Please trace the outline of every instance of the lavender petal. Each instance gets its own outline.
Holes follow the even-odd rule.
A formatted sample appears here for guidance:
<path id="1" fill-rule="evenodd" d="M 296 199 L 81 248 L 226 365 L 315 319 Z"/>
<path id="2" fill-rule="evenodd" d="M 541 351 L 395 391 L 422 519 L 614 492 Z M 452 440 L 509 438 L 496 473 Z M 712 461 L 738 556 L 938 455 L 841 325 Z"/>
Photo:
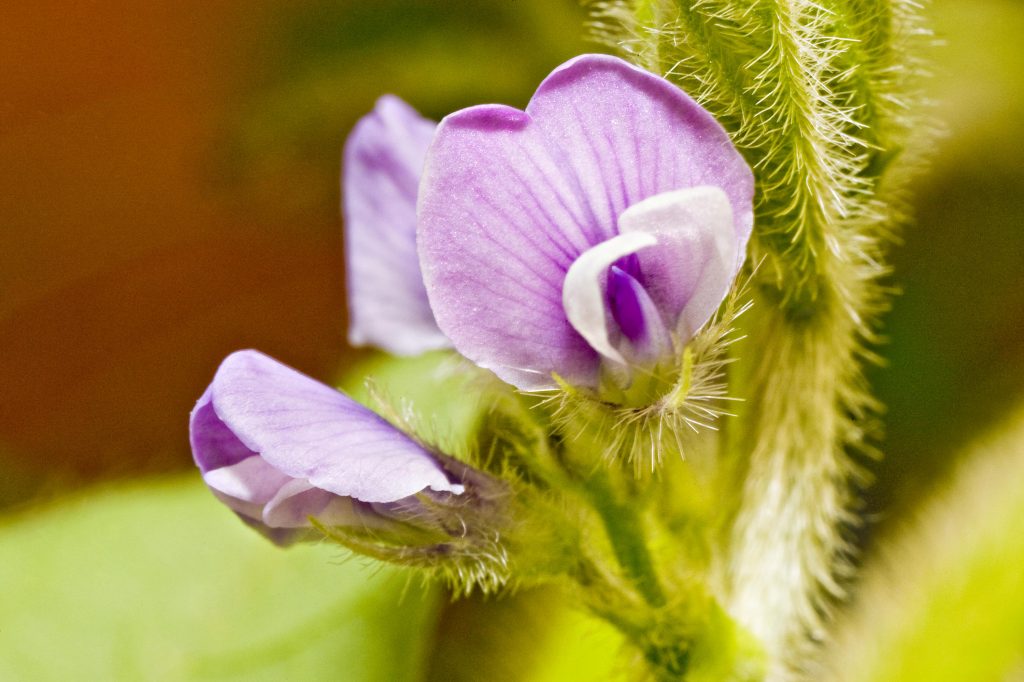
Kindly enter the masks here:
<path id="1" fill-rule="evenodd" d="M 583 55 L 558 68 L 541 85 L 525 111 L 497 105 L 475 107 L 454 113 L 442 121 L 428 156 L 420 191 L 418 238 L 424 280 L 438 324 L 462 354 L 522 389 L 550 388 L 554 371 L 573 383 L 593 385 L 597 380 L 601 357 L 609 348 L 593 346 L 574 327 L 562 306 L 563 282 L 570 267 L 583 252 L 617 235 L 619 216 L 633 205 L 660 193 L 701 185 L 721 186 L 735 212 L 730 228 L 739 244 L 746 244 L 752 222 L 753 175 L 720 126 L 705 111 L 669 82 L 611 56 Z"/>
<path id="2" fill-rule="evenodd" d="M 399 355 L 410 355 L 451 345 L 435 324 L 420 274 L 415 235 L 417 190 L 426 152 L 434 134 L 435 124 L 423 118 L 396 96 L 384 96 L 379 99 L 373 112 L 361 119 L 351 133 L 345 147 L 343 185 L 350 326 L 349 339 L 354 346 L 373 345 Z"/>
<path id="3" fill-rule="evenodd" d="M 255 351 L 238 351 L 227 358 L 220 367 L 209 390 L 210 401 L 201 404 L 193 414 L 193 443 L 206 444 L 210 419 L 198 419 L 211 404 L 219 420 L 241 444 L 275 470 L 290 478 L 304 480 L 318 489 L 368 502 L 392 502 L 428 489 L 459 494 L 463 486 L 451 482 L 436 458 L 386 421 L 339 392 L 309 378 Z M 194 451 L 197 461 L 209 477 L 211 462 L 225 461 L 220 455 L 201 449 Z"/>

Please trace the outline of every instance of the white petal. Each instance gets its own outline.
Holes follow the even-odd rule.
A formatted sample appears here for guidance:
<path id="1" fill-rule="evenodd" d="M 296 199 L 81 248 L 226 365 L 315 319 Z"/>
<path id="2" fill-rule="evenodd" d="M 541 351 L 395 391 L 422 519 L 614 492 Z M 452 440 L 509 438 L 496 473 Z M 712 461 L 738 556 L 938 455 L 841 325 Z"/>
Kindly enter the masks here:
<path id="1" fill-rule="evenodd" d="M 619 259 L 657 243 L 655 235 L 639 232 L 622 234 L 605 241 L 587 250 L 578 257 L 569 268 L 563 284 L 563 305 L 568 320 L 576 330 L 593 348 L 606 357 L 625 365 L 625 360 L 616 348 L 615 340 L 612 336 L 611 319 L 609 321 L 606 289 L 608 268 Z"/>
<path id="2" fill-rule="evenodd" d="M 343 507 L 349 510 L 349 518 L 353 517 L 351 498 L 341 497 L 315 487 L 304 479 L 293 479 L 280 488 L 276 496 L 268 502 L 263 510 L 263 520 L 266 525 L 273 528 L 298 528 L 310 526 L 309 517 L 315 517 L 325 523 L 335 522 L 333 518 L 329 520 L 324 518 L 324 512 L 329 508 Z"/>
<path id="3" fill-rule="evenodd" d="M 737 237 L 733 227 L 733 216 L 728 197 L 719 187 L 701 186 L 659 194 L 631 206 L 619 218 L 619 227 L 623 235 L 649 235 L 656 238 L 659 247 L 637 253 L 645 287 L 668 321 L 676 321 L 676 330 L 684 340 L 692 337 L 712 316 L 728 293 L 739 266 Z"/>
<path id="4" fill-rule="evenodd" d="M 278 471 L 259 456 L 252 456 L 232 465 L 218 468 L 206 472 L 203 477 L 205 482 L 218 498 L 236 512 L 258 520 L 262 514 L 263 505 L 277 494 L 281 487 L 293 479 Z"/>

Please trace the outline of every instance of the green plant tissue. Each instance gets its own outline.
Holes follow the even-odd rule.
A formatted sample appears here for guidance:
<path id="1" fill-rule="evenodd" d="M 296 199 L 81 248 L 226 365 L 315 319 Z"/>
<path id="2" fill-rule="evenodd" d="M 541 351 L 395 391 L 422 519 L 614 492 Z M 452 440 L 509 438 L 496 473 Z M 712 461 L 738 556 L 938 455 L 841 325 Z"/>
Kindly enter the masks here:
<path id="1" fill-rule="evenodd" d="M 226 512 L 195 476 L 116 488 L 21 515 L 0 527 L 0 586 L 0 680 L 346 680 L 350 682 L 417 679 L 422 668 L 426 633 L 431 630 L 439 594 L 423 590 L 403 572 L 349 556 L 333 546 L 308 544 L 281 551 Z"/>

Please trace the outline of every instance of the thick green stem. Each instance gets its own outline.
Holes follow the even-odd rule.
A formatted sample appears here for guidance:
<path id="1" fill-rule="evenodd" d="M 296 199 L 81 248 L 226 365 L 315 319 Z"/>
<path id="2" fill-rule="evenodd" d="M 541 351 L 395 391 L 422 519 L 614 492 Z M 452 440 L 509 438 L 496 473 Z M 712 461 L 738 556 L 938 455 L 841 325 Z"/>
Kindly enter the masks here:
<path id="1" fill-rule="evenodd" d="M 732 619 L 709 593 L 706 585 L 700 579 L 672 585 L 672 601 L 663 606 L 655 608 L 640 599 L 632 588 L 594 562 L 584 559 L 576 578 L 585 590 L 585 601 L 592 612 L 615 627 L 635 646 L 645 660 L 652 679 L 669 682 L 688 680 L 695 682 L 764 682 L 763 652 L 759 644 Z"/>
<path id="2" fill-rule="evenodd" d="M 587 482 L 591 501 L 602 521 L 610 543 L 619 565 L 650 607 L 659 608 L 665 605 L 666 598 L 646 543 L 646 533 L 641 521 L 630 506 L 619 501 L 606 475 L 602 472 L 597 472 Z"/>
<path id="3" fill-rule="evenodd" d="M 858 383 L 857 366 L 853 359 L 855 336 L 841 317 L 810 320 L 798 326 L 780 310 L 762 310 L 756 369 L 750 379 L 751 407 L 746 416 L 742 451 L 750 453 L 740 485 L 742 501 L 733 526 L 727 570 L 731 580 L 730 612 L 756 635 L 777 660 L 773 679 L 785 679 L 813 654 L 814 643 L 824 638 L 823 614 L 828 613 L 830 600 L 842 594 L 835 575 L 843 570 L 845 549 L 843 526 L 850 523 L 850 479 L 854 468 L 843 446 L 859 437 L 857 416 L 848 414 L 843 404 L 852 404 L 861 396 L 847 396 Z"/>

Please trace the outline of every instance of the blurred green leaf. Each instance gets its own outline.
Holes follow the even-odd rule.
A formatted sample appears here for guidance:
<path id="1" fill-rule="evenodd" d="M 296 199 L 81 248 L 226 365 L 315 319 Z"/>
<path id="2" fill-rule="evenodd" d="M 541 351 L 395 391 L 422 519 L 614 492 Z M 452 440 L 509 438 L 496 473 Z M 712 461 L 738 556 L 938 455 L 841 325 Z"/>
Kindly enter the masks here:
<path id="1" fill-rule="evenodd" d="M 879 347 L 888 364 L 870 372 L 877 395 L 888 408 L 883 461 L 871 465 L 877 482 L 866 491 L 868 517 L 883 514 L 879 527 L 901 517 L 949 471 L 957 454 L 975 435 L 993 427 L 1015 401 L 1024 397 L 1024 348 L 1019 331 L 1024 323 L 1024 289 L 1021 285 L 1021 264 L 1024 260 L 1024 232 L 1020 228 L 1024 200 L 1024 168 L 1019 154 L 1024 136 L 1024 51 L 1019 48 L 1024 25 L 1024 4 L 1016 0 L 935 0 L 928 12 L 942 46 L 934 51 L 935 77 L 927 83 L 929 96 L 936 101 L 935 117 L 949 133 L 937 141 L 933 166 L 915 187 L 914 210 L 918 219 L 904 231 L 905 244 L 893 252 L 894 282 L 903 293 L 894 299 L 892 312 L 885 320 L 885 334 L 892 341 Z"/>
<path id="2" fill-rule="evenodd" d="M 113 489 L 22 515 L 0 526 L 0 586 L 0 680 L 336 680 L 376 682 L 418 679 L 438 599 L 436 590 L 420 590 L 407 573 L 350 556 L 331 545 L 302 545 L 282 551 L 246 528 L 211 496 L 196 476 Z"/>
<path id="3" fill-rule="evenodd" d="M 627 650 L 622 636 L 608 624 L 589 615 L 576 606 L 570 596 L 555 585 L 521 591 L 509 596 L 494 598 L 473 597 L 452 603 L 444 609 L 430 661 L 427 682 L 472 682 L 482 679 L 480 671 L 487 671 L 486 679 L 508 682 L 617 682 L 631 678 L 623 664 Z"/>
<path id="4" fill-rule="evenodd" d="M 838 682 L 1001 682 L 1024 670 L 1024 495 L 1024 408 L 1019 408 L 1003 429 L 974 446 L 955 477 L 920 513 L 920 521 L 905 529 L 868 569 L 855 606 L 840 632 L 830 663 Z"/>

